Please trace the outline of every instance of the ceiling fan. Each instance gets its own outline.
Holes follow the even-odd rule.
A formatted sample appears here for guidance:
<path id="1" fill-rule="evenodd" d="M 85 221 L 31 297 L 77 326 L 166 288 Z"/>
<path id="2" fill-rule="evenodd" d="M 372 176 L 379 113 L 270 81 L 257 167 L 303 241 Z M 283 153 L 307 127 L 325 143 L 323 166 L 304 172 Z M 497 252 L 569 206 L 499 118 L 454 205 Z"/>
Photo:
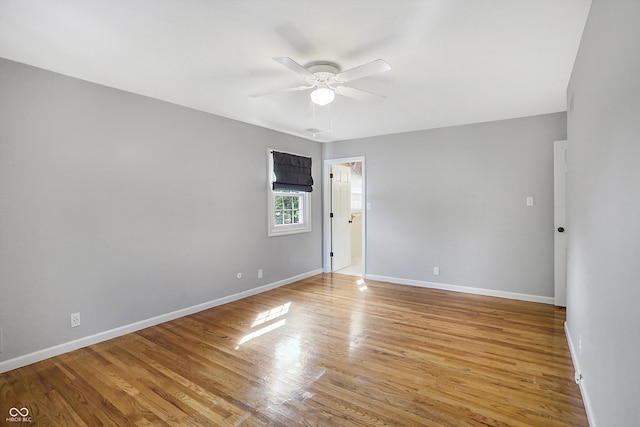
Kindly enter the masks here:
<path id="1" fill-rule="evenodd" d="M 363 101 L 376 102 L 384 101 L 386 97 L 382 95 L 347 86 L 345 84 L 351 81 L 392 69 L 386 61 L 379 59 L 341 72 L 339 65 L 333 62 L 323 61 L 317 61 L 303 66 L 288 57 L 273 57 L 275 61 L 290 69 L 306 80 L 307 85 L 299 86 L 273 91 L 248 95 L 252 97 L 259 97 L 277 93 L 309 90 L 313 89 L 310 95 L 312 102 L 318 105 L 326 105 L 332 102 L 337 94 Z"/>

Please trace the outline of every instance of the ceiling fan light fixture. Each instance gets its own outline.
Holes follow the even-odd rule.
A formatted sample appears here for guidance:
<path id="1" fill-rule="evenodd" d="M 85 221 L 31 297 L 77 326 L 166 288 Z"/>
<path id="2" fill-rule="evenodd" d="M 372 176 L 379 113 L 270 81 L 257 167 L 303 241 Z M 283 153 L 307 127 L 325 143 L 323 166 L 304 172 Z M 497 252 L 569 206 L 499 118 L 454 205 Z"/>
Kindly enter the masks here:
<path id="1" fill-rule="evenodd" d="M 330 103 L 334 100 L 335 96 L 335 91 L 327 87 L 320 87 L 311 92 L 311 98 L 312 102 L 318 105 L 322 106 L 326 105 Z"/>

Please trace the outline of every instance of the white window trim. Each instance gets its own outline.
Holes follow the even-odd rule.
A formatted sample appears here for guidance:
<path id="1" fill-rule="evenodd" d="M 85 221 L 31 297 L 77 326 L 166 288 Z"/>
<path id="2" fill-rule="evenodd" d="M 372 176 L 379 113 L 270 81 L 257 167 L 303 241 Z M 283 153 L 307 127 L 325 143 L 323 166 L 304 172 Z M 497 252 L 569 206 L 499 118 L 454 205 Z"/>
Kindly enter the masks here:
<path id="1" fill-rule="evenodd" d="M 275 180 L 275 175 L 273 169 L 273 157 L 272 153 L 273 149 L 268 149 L 268 177 L 267 181 L 268 189 L 268 236 L 271 237 L 294 234 L 312 232 L 311 224 L 310 193 L 306 192 L 292 193 L 301 195 L 301 203 L 302 223 L 290 224 L 275 224 L 275 217 L 274 213 L 275 207 L 275 196 L 283 193 L 273 190 L 273 183 Z M 305 156 L 295 153 L 290 154 Z"/>

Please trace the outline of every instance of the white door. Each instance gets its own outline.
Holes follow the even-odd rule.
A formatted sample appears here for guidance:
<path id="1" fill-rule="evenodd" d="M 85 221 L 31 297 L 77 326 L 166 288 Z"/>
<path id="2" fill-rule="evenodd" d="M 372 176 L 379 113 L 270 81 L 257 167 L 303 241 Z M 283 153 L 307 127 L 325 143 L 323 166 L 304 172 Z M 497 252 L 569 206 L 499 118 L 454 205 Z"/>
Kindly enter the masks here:
<path id="1" fill-rule="evenodd" d="M 331 219 L 332 242 L 332 264 L 331 271 L 336 271 L 348 267 L 351 263 L 351 170 L 349 166 L 334 164 L 330 168 L 333 175 L 331 179 L 332 200 L 331 201 L 331 211 L 333 215 Z"/>
<path id="2" fill-rule="evenodd" d="M 566 287 L 567 280 L 566 275 L 567 240 L 566 229 L 566 192 L 567 152 L 567 141 L 555 141 L 554 144 L 554 244 L 554 284 L 555 296 L 554 298 L 556 306 L 566 306 L 566 296 L 567 292 Z"/>

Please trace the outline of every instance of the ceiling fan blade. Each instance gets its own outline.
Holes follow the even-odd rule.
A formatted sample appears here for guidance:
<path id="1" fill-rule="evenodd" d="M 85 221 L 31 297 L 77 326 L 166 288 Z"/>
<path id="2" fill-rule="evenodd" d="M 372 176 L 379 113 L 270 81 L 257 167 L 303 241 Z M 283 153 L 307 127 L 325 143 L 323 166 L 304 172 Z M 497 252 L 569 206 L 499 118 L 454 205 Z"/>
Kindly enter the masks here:
<path id="1" fill-rule="evenodd" d="M 346 86 L 339 86 L 335 89 L 338 94 L 362 101 L 373 102 L 381 102 L 387 99 L 385 96 L 370 92 Z"/>
<path id="2" fill-rule="evenodd" d="M 282 89 L 250 94 L 249 97 L 253 98 L 271 95 L 274 94 L 287 92 L 300 91 L 310 89 L 314 87 L 315 86 L 296 86 L 298 87 L 293 87 Z"/>
<path id="3" fill-rule="evenodd" d="M 303 77 L 307 79 L 317 79 L 316 75 L 311 72 L 298 63 L 292 59 L 288 57 L 274 57 L 273 59 Z"/>
<path id="4" fill-rule="evenodd" d="M 391 69 L 390 65 L 386 61 L 379 59 L 369 63 L 361 65 L 351 69 L 338 73 L 335 77 L 336 80 L 342 82 L 347 82 L 368 76 L 374 74 L 383 72 Z"/>

